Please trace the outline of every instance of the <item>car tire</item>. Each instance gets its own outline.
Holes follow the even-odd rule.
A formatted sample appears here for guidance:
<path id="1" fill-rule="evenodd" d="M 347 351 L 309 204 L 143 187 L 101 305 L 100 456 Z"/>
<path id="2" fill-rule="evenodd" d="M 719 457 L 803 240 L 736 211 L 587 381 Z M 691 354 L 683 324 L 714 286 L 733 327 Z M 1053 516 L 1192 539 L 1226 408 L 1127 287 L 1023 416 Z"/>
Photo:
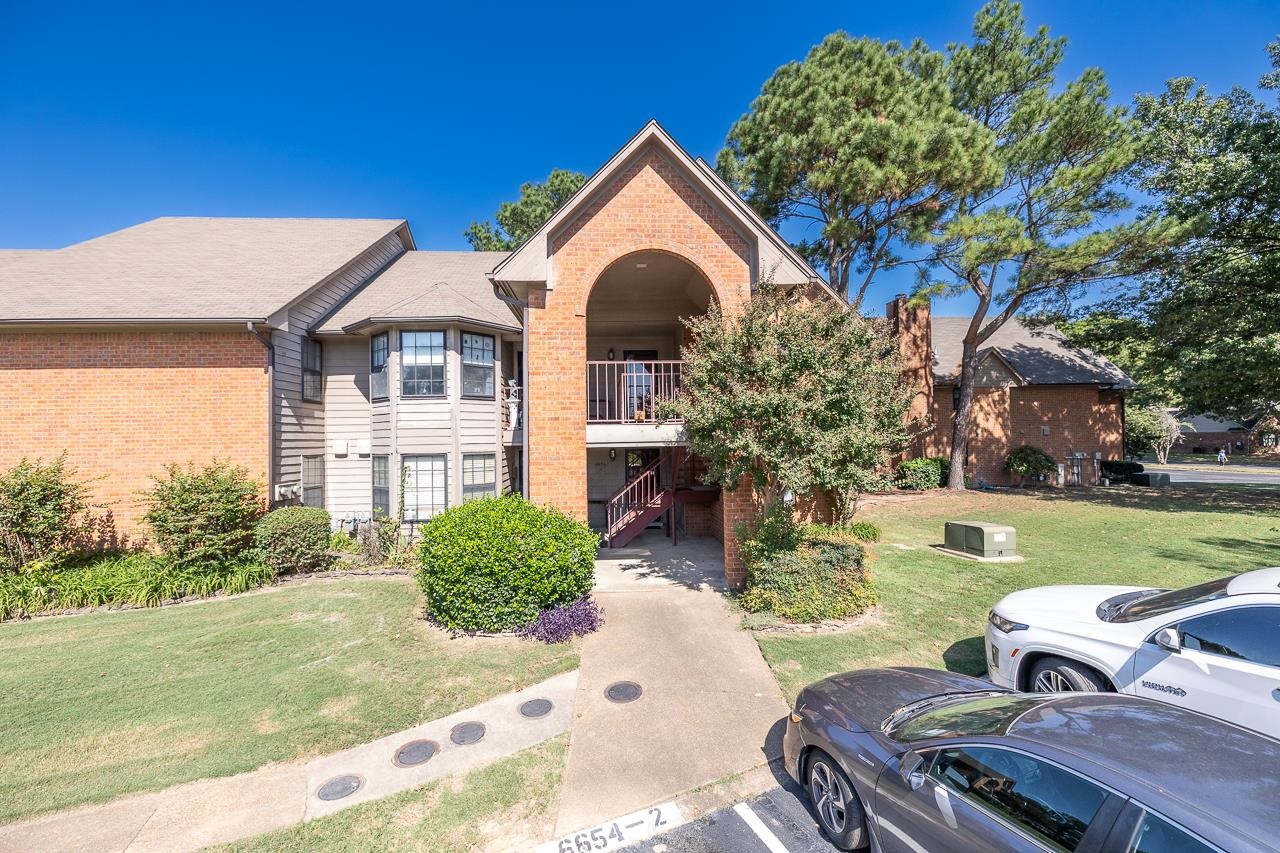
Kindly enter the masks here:
<path id="1" fill-rule="evenodd" d="M 816 749 L 806 764 L 805 786 L 819 824 L 830 841 L 841 850 L 855 850 L 865 848 L 869 841 L 863 807 L 847 776 L 829 754 Z"/>
<path id="2" fill-rule="evenodd" d="M 1044 657 L 1035 662 L 1029 675 L 1028 689 L 1033 692 L 1049 693 L 1060 692 L 1104 692 L 1109 689 L 1105 680 L 1093 669 L 1082 664 L 1059 657 Z"/>

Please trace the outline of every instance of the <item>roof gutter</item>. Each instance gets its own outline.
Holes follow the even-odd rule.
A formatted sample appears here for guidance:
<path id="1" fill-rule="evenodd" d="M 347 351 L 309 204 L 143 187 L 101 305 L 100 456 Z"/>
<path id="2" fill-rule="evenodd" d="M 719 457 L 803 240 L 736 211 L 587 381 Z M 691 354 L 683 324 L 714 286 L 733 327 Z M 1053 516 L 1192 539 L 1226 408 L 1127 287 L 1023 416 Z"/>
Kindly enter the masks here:
<path id="1" fill-rule="evenodd" d="M 246 330 L 259 341 L 266 351 L 267 371 L 267 497 L 269 507 L 274 499 L 274 461 L 275 451 L 274 408 L 274 380 L 275 350 L 269 336 L 265 335 L 257 329 L 253 321 L 245 321 Z"/>
<path id="2" fill-rule="evenodd" d="M 122 317 L 120 318 L 10 318 L 0 319 L 0 325 L 33 325 L 46 324 L 69 325 L 121 325 L 128 324 L 151 325 L 193 325 L 216 324 L 267 324 L 267 318 L 225 317 L 159 318 L 133 317 Z"/>

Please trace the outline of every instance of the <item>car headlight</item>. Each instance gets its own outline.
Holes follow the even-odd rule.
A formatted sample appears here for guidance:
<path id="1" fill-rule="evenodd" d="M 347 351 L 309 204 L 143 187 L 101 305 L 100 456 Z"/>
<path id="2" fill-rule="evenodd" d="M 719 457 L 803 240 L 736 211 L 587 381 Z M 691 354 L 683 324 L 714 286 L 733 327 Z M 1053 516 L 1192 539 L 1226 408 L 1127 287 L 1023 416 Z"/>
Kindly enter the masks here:
<path id="1" fill-rule="evenodd" d="M 1027 630 L 1029 626 L 1025 624 L 1008 620 L 993 610 L 989 613 L 989 623 L 998 630 L 1006 634 L 1020 630 Z"/>

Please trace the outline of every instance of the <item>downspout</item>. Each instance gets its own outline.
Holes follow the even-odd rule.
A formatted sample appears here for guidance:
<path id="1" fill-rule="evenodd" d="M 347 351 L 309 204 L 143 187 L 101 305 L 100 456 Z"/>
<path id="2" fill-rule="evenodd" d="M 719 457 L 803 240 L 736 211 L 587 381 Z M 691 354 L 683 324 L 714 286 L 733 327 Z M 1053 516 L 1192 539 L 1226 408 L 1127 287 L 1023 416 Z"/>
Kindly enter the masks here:
<path id="1" fill-rule="evenodd" d="M 274 346 L 271 341 L 270 337 L 259 332 L 252 321 L 246 321 L 246 330 L 260 342 L 266 351 L 268 387 L 267 400 L 268 459 L 267 470 L 267 495 L 269 508 L 274 501 L 274 469 L 275 437 L 274 410 Z"/>
<path id="2" fill-rule="evenodd" d="M 506 295 L 490 275 L 489 279 L 494 288 L 495 295 L 500 301 L 519 309 L 521 317 L 522 349 L 521 364 L 522 368 L 521 383 L 521 419 L 522 423 L 521 438 L 521 495 L 529 501 L 529 457 L 528 448 L 530 428 L 530 422 L 528 401 L 529 393 L 528 377 L 529 363 L 528 338 L 528 303 L 515 297 Z"/>

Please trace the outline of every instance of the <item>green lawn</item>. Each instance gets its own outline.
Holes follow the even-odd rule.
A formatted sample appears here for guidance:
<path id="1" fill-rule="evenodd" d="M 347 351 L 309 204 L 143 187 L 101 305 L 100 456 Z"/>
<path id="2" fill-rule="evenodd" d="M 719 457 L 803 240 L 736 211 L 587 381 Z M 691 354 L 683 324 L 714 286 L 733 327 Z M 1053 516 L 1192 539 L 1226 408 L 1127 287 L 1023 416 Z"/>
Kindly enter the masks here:
<path id="1" fill-rule="evenodd" d="M 830 674 L 866 666 L 923 665 L 976 674 L 984 671 L 982 637 L 987 611 L 1002 595 L 1018 589 L 1050 584 L 1105 583 L 1177 587 L 1226 573 L 1280 564 L 1280 491 L 1266 488 L 1183 486 L 1161 491 L 1126 487 L 1044 493 L 968 493 L 956 496 L 937 495 L 918 502 L 869 509 L 859 515 L 882 525 L 884 537 L 874 549 L 873 569 L 881 594 L 882 612 L 867 625 L 848 634 L 784 637 L 761 634 L 757 638 L 785 693 L 792 698 L 806 684 Z M 1023 564 L 981 564 L 945 556 L 928 547 L 941 541 L 946 520 L 978 520 L 1015 525 Z M 893 543 L 910 546 L 915 550 L 899 550 Z"/>
<path id="2" fill-rule="evenodd" d="M 339 851 L 429 851 L 435 853 L 482 850 L 501 851 L 529 849 L 552 834 L 568 738 L 566 734 L 459 777 L 439 780 L 406 792 L 356 806 L 319 819 L 212 850 L 263 853 L 312 850 Z"/>
<path id="3" fill-rule="evenodd" d="M 570 645 L 552 646 L 516 639 L 449 639 L 420 619 L 421 593 L 409 579 L 374 577 L 307 582 L 215 601 L 157 609 L 91 614 L 0 625 L 0 825 L 35 814 L 204 777 L 231 775 L 271 762 L 318 755 L 348 747 L 441 716 L 577 667 L 576 649 Z"/>

